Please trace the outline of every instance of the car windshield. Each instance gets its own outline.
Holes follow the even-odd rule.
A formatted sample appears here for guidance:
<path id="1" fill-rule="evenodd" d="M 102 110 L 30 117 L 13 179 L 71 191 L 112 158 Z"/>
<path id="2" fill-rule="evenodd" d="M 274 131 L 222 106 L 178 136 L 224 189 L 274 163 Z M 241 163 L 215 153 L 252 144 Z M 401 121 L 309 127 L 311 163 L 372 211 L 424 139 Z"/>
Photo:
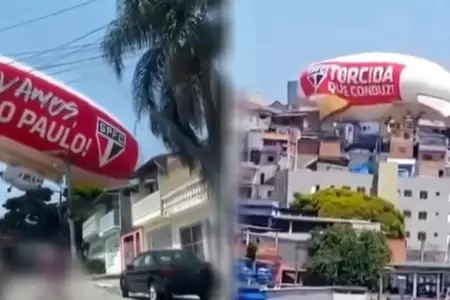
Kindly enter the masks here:
<path id="1" fill-rule="evenodd" d="M 184 250 L 166 250 L 162 251 L 156 251 L 152 253 L 154 257 L 159 263 L 164 264 L 178 263 L 189 262 L 195 262 L 200 260 L 192 251 Z"/>

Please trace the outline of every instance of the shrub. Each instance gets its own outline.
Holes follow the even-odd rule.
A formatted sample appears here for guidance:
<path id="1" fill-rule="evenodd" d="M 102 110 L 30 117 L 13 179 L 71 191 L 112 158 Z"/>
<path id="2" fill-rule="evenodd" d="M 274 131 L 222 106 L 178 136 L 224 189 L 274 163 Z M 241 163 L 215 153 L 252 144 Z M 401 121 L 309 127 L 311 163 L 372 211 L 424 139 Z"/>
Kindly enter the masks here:
<path id="1" fill-rule="evenodd" d="M 101 259 L 89 259 L 84 262 L 84 267 L 88 273 L 89 272 L 91 274 L 103 274 L 106 272 L 105 265 L 105 261 Z"/>

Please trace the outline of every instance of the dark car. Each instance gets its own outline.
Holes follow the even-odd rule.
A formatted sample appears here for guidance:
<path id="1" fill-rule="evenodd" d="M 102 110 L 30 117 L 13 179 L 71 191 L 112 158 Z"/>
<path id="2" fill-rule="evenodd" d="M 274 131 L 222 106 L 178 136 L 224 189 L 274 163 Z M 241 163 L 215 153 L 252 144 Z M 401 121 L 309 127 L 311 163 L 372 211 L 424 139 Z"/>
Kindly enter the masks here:
<path id="1" fill-rule="evenodd" d="M 171 249 L 169 250 L 157 250 L 144 252 L 135 257 L 122 274 L 120 278 L 120 286 L 123 297 L 128 297 L 130 293 L 144 293 L 149 294 L 150 300 L 166 300 L 172 298 L 173 295 L 198 295 L 201 300 L 209 299 L 210 292 L 213 284 L 213 272 L 210 264 L 202 260 L 192 252 L 188 250 Z"/>

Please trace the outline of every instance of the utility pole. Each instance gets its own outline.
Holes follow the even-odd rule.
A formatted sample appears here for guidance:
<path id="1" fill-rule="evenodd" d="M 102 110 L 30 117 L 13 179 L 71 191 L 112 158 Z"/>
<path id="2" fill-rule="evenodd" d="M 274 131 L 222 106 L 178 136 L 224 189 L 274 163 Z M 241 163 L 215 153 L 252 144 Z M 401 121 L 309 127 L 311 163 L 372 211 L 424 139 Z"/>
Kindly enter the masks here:
<path id="1" fill-rule="evenodd" d="M 69 230 L 69 237 L 70 251 L 72 262 L 74 264 L 77 260 L 76 237 L 75 234 L 75 225 L 72 212 L 72 204 L 71 199 L 72 201 L 72 172 L 70 163 L 66 159 L 65 164 L 66 172 L 65 176 L 65 180 L 67 191 L 66 199 L 67 213 L 67 219 Z"/>

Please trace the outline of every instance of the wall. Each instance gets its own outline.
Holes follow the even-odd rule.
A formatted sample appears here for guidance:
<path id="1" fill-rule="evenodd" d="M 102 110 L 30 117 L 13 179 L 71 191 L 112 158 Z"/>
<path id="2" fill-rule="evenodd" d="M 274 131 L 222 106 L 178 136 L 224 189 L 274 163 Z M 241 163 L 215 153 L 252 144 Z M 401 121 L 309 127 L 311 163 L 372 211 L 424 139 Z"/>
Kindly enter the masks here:
<path id="1" fill-rule="evenodd" d="M 160 227 L 155 228 L 151 228 L 144 230 L 146 250 L 155 249 L 165 249 L 174 247 L 173 246 L 172 227 L 171 223 L 167 225 L 163 225 Z"/>
<path id="2" fill-rule="evenodd" d="M 392 203 L 398 207 L 398 167 L 397 163 L 391 162 L 380 162 L 378 168 L 378 173 L 376 177 L 376 194 L 382 198 Z"/>
<path id="3" fill-rule="evenodd" d="M 337 287 L 298 287 L 278 289 L 274 289 L 266 292 L 267 297 L 268 299 L 291 300 L 367 300 L 368 296 L 364 288 L 357 288 L 345 287 L 341 288 Z"/>
<path id="4" fill-rule="evenodd" d="M 117 274 L 121 272 L 121 264 L 120 241 L 120 233 L 115 234 L 111 235 L 104 239 L 105 259 L 105 266 L 107 274 Z"/>
<path id="5" fill-rule="evenodd" d="M 373 175 L 363 174 L 355 174 L 337 170 L 332 172 L 324 171 L 313 171 L 305 169 L 300 169 L 296 170 L 288 170 L 280 172 L 288 175 L 280 175 L 276 177 L 276 189 L 280 189 L 275 194 L 276 198 L 280 203 L 289 205 L 294 199 L 293 196 L 296 192 L 309 194 L 315 190 L 316 186 L 320 189 L 335 187 L 337 188 L 347 186 L 356 191 L 358 187 L 362 187 L 366 189 L 366 193 L 370 193 L 372 187 Z M 286 194 L 287 201 L 280 197 Z"/>
<path id="6" fill-rule="evenodd" d="M 402 210 L 407 210 L 411 212 L 411 217 L 405 218 L 406 229 L 411 234 L 407 241 L 409 249 L 420 249 L 421 244 L 417 237 L 417 233 L 420 231 L 426 232 L 427 239 L 425 248 L 447 251 L 447 239 L 450 234 L 450 184 L 448 179 L 440 178 L 414 177 L 416 178 L 399 178 L 399 205 Z M 426 212 L 427 216 L 426 220 L 419 220 L 418 215 L 419 211 Z M 427 193 L 427 199 L 421 199 L 420 195 L 421 191 Z"/>
<path id="7" fill-rule="evenodd" d="M 171 166 L 169 166 L 169 172 L 165 175 L 161 175 L 159 179 L 159 186 L 160 192 L 162 197 L 169 193 L 175 189 L 181 186 L 187 182 L 191 181 L 198 177 L 194 171 L 193 175 L 188 169 L 183 167 L 177 162 L 173 162 Z"/>
<path id="8" fill-rule="evenodd" d="M 180 248 L 181 246 L 179 229 L 183 227 L 191 225 L 195 223 L 201 222 L 203 223 L 202 230 L 202 234 L 204 238 L 204 253 L 206 254 L 206 258 L 208 258 L 208 248 L 209 240 L 207 237 L 207 228 L 205 220 L 211 215 L 211 209 L 208 203 L 204 203 L 197 206 L 187 210 L 175 215 L 171 218 L 172 230 L 173 248 Z"/>
<path id="9" fill-rule="evenodd" d="M 123 194 L 122 192 L 119 198 L 120 216 L 120 228 L 122 233 L 127 232 L 131 229 L 132 225 L 131 203 L 131 197 Z"/>

